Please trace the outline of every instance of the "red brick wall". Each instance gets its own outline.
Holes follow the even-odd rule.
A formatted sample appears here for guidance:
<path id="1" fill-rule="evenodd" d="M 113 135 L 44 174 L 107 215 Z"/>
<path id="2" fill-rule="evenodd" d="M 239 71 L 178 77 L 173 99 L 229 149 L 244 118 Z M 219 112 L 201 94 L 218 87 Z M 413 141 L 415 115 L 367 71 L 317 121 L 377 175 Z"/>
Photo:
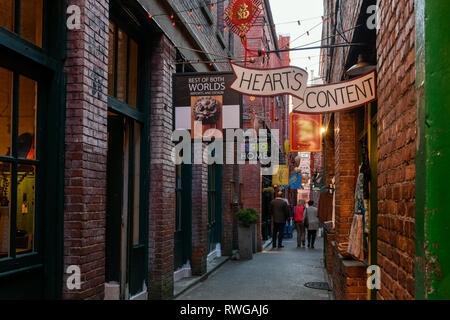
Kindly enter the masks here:
<path id="1" fill-rule="evenodd" d="M 204 163 L 202 164 L 193 164 L 192 167 L 192 256 L 191 267 L 193 275 L 201 275 L 207 272 L 207 254 L 208 256 L 207 243 L 208 215 L 208 165 Z M 200 151 L 202 152 L 206 146 L 205 143 Z M 197 152 L 194 146 L 194 153 Z"/>
<path id="2" fill-rule="evenodd" d="M 82 9 L 82 24 L 81 29 L 68 32 L 66 71 L 67 75 L 67 97 L 66 124 L 64 240 L 64 270 L 70 265 L 78 265 L 81 269 L 81 290 L 68 290 L 65 285 L 66 277 L 63 283 L 63 299 L 102 299 L 104 295 L 105 267 L 105 229 L 107 122 L 107 77 L 108 27 L 109 1 L 79 0 L 69 1 L 69 5 L 76 4 Z"/>
<path id="3" fill-rule="evenodd" d="M 378 187 L 378 263 L 381 268 L 381 289 L 378 293 L 378 299 L 414 299 L 414 258 L 415 254 L 414 237 L 415 228 L 414 223 L 415 201 L 415 142 L 416 114 L 414 92 L 415 71 L 414 60 L 414 45 L 415 41 L 414 24 L 414 0 L 401 0 L 393 6 L 386 2 L 381 1 L 380 12 L 381 29 L 377 35 L 378 67 Z"/>
<path id="4" fill-rule="evenodd" d="M 335 194 L 335 221 L 336 243 L 348 242 L 348 238 L 354 213 L 355 168 L 356 166 L 355 159 L 356 155 L 355 134 L 355 113 L 352 111 L 335 113 L 335 119 L 334 126 L 337 131 L 335 138 L 335 183 L 336 187 Z"/>
<path id="5" fill-rule="evenodd" d="M 149 236 L 149 273 L 148 277 L 149 287 L 149 298 L 156 299 L 173 297 L 174 245 L 175 211 L 175 168 L 171 158 L 172 143 L 169 138 L 172 133 L 173 114 L 172 109 L 172 76 L 174 69 L 170 62 L 174 60 L 176 51 L 173 46 L 165 36 L 163 34 L 152 43 L 151 72 L 150 151 L 150 203 Z"/>

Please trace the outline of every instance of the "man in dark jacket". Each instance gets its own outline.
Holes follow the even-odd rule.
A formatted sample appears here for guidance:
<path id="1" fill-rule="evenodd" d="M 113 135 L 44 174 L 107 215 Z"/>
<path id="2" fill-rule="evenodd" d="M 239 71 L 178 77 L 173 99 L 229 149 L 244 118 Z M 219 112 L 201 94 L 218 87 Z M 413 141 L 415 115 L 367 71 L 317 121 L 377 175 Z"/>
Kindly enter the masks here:
<path id="1" fill-rule="evenodd" d="M 278 248 L 283 248 L 282 242 L 283 238 L 283 231 L 286 221 L 290 218 L 289 213 L 289 209 L 286 201 L 281 198 L 282 192 L 280 191 L 277 198 L 271 201 L 270 208 L 273 224 L 273 238 L 272 242 L 273 248 L 276 248 L 277 236 L 278 234 Z"/>

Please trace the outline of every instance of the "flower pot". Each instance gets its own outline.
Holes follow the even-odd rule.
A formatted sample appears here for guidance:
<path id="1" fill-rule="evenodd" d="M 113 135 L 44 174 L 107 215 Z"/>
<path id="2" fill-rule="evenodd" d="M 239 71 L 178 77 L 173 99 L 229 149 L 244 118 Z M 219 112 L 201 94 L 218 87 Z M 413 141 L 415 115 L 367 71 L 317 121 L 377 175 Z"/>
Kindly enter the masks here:
<path id="1" fill-rule="evenodd" d="M 245 260 L 252 259 L 254 250 L 253 251 L 254 245 L 254 230 L 256 226 L 257 225 L 253 224 L 249 227 L 246 227 L 240 224 L 239 223 L 238 230 L 238 235 L 239 251 L 240 259 Z"/>

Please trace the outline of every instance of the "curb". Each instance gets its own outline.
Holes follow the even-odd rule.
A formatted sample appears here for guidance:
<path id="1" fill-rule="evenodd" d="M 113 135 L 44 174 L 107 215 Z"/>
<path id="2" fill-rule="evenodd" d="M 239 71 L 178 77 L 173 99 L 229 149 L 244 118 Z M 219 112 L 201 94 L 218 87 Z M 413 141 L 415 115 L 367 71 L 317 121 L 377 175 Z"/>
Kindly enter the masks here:
<path id="1" fill-rule="evenodd" d="M 202 282 L 208 278 L 210 274 L 217 270 L 220 267 L 228 261 L 229 261 L 231 257 L 229 255 L 225 260 L 220 263 L 210 270 L 208 271 L 193 282 L 187 286 L 175 295 L 172 298 L 172 300 L 176 298 L 199 283 Z"/>

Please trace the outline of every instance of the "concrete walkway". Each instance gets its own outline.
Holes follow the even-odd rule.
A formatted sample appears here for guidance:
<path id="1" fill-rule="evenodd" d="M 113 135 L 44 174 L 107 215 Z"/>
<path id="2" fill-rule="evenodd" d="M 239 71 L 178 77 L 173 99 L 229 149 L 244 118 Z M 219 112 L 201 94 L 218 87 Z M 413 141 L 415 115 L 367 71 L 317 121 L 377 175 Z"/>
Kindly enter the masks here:
<path id="1" fill-rule="evenodd" d="M 244 261 L 238 261 L 230 260 L 212 274 L 205 280 L 177 297 L 177 300 L 327 300 L 331 298 L 331 293 L 325 290 L 311 289 L 304 286 L 305 282 L 324 282 L 326 277 L 323 265 L 323 238 L 317 238 L 315 249 L 301 248 L 296 247 L 296 235 L 294 231 L 294 237 L 283 241 L 284 248 L 273 250 L 270 244 L 263 252 L 254 255 L 252 260 Z"/>

